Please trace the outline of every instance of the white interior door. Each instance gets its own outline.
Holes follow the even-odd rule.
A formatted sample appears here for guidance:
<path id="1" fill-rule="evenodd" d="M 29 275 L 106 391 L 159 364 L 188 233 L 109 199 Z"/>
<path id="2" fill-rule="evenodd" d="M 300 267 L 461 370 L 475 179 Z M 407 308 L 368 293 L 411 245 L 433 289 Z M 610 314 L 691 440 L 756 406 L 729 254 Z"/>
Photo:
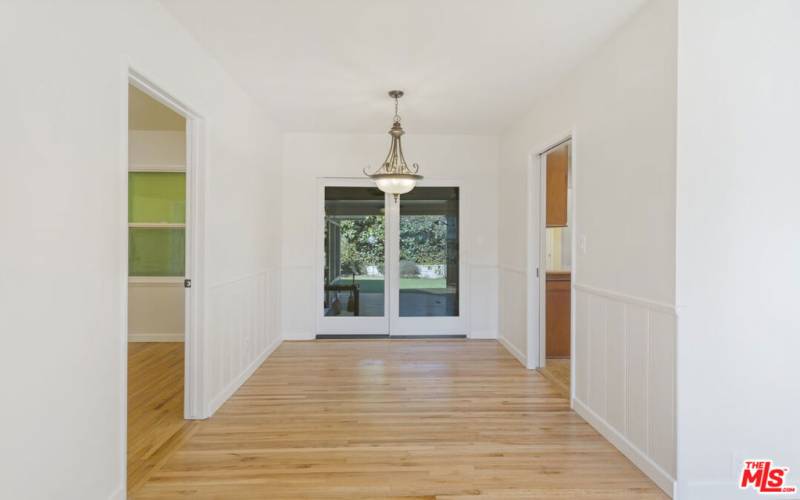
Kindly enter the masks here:
<path id="1" fill-rule="evenodd" d="M 315 298 L 319 306 L 317 317 L 317 335 L 342 335 L 385 336 L 389 334 L 389 305 L 388 296 L 389 286 L 384 267 L 387 253 L 386 236 L 388 225 L 386 207 L 388 203 L 387 196 L 375 187 L 371 180 L 332 179 L 321 181 L 318 196 L 321 201 L 318 219 L 322 224 L 318 231 L 318 252 L 322 265 L 318 268 Z"/>
<path id="2" fill-rule="evenodd" d="M 461 188 L 453 183 L 427 181 L 407 194 L 402 195 L 397 202 L 391 199 L 387 208 L 389 224 L 389 247 L 390 319 L 389 332 L 393 336 L 467 335 L 467 325 L 465 314 L 464 266 L 461 254 L 463 227 L 461 216 Z"/>

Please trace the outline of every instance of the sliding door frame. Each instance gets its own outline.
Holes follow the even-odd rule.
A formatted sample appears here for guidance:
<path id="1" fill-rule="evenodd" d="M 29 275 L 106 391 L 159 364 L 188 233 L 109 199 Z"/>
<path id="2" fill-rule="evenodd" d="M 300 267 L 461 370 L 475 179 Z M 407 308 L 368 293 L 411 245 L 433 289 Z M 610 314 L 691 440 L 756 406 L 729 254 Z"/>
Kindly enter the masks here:
<path id="1" fill-rule="evenodd" d="M 314 288 L 312 296 L 315 321 L 315 335 L 334 336 L 392 337 L 423 336 L 469 336 L 469 299 L 468 250 L 465 239 L 468 219 L 465 212 L 467 194 L 464 183 L 456 180 L 438 179 L 425 179 L 417 183 L 418 187 L 454 187 L 459 189 L 459 315 L 454 317 L 399 317 L 399 264 L 394 264 L 399 258 L 399 203 L 389 194 L 384 195 L 385 212 L 384 299 L 384 317 L 325 317 L 322 296 L 324 285 L 325 246 L 324 242 L 325 224 L 325 187 L 375 187 L 373 180 L 362 178 L 317 178 L 315 220 L 315 243 Z"/>
<path id="2" fill-rule="evenodd" d="M 389 261 L 389 250 L 388 237 L 384 237 L 384 316 L 363 317 L 347 316 L 330 317 L 324 315 L 324 303 L 321 299 L 325 284 L 324 280 L 325 252 L 325 187 L 360 187 L 375 188 L 374 182 L 369 179 L 359 178 L 318 178 L 316 194 L 317 204 L 315 215 L 316 220 L 315 239 L 315 270 L 313 298 L 313 309 L 315 317 L 316 335 L 383 337 L 389 336 L 389 299 L 390 281 L 386 269 L 386 265 Z M 388 235 L 388 213 L 384 213 L 384 234 Z M 388 207 L 389 201 L 389 195 L 384 194 L 384 206 Z"/>
<path id="3" fill-rule="evenodd" d="M 389 329 L 390 336 L 469 336 L 468 300 L 469 294 L 468 286 L 469 282 L 465 240 L 466 230 L 466 220 L 464 208 L 466 204 L 466 195 L 463 183 L 459 181 L 440 179 L 424 179 L 417 183 L 417 187 L 449 187 L 458 188 L 458 243 L 459 277 L 458 290 L 459 312 L 458 316 L 440 316 L 400 317 L 399 312 L 400 290 L 399 286 L 400 218 L 400 206 L 402 195 L 397 203 L 391 198 L 386 210 L 392 214 L 387 219 L 389 223 L 389 233 L 387 243 L 391 265 L 387 266 L 390 276 L 389 281 L 394 284 L 389 289 L 390 316 Z"/>
<path id="4" fill-rule="evenodd" d="M 576 321 L 576 302 L 575 279 L 578 267 L 578 246 L 579 230 L 577 212 L 577 202 L 578 194 L 576 146 L 577 132 L 573 126 L 567 131 L 556 136 L 553 140 L 535 148 L 529 152 L 528 184 L 527 291 L 528 302 L 527 313 L 527 369 L 536 369 L 546 365 L 546 168 L 546 157 L 549 152 L 564 144 L 570 143 L 569 170 L 572 181 L 572 198 L 568 201 L 569 223 L 571 227 L 571 256 L 570 321 L 570 403 L 575 392 L 576 368 L 575 358 L 577 349 L 575 341 Z"/>

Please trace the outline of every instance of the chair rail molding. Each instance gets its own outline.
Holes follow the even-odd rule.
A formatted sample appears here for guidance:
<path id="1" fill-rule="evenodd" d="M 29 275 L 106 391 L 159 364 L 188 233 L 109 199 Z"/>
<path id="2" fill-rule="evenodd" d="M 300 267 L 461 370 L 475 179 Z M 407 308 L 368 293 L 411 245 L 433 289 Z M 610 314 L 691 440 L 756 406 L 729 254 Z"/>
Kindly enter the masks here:
<path id="1" fill-rule="evenodd" d="M 606 297 L 610 299 L 634 305 L 638 305 L 677 316 L 678 307 L 673 304 L 666 303 L 638 297 L 600 288 L 593 287 L 582 283 L 574 283 L 572 287 L 576 290 L 595 295 Z"/>

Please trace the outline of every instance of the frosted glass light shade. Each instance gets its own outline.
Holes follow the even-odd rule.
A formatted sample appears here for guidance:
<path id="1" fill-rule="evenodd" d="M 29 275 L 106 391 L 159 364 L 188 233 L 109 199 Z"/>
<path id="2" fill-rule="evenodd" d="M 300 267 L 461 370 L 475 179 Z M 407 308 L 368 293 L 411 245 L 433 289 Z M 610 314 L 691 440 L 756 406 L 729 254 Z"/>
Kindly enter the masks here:
<path id="1" fill-rule="evenodd" d="M 411 176 L 406 175 L 398 176 L 388 176 L 382 176 L 374 179 L 379 190 L 390 194 L 399 195 L 407 193 L 414 189 L 417 180 Z"/>

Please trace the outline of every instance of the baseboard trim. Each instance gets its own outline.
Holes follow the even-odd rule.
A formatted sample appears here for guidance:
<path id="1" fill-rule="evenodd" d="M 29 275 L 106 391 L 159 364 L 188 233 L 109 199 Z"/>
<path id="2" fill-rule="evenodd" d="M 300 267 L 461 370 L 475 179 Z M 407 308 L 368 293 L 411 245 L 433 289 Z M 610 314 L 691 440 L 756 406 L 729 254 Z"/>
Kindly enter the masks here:
<path id="1" fill-rule="evenodd" d="M 392 339 L 408 340 L 419 339 L 466 339 L 468 335 L 462 334 L 443 334 L 439 335 L 435 334 L 425 334 L 421 335 L 390 335 L 389 338 Z"/>
<path id="2" fill-rule="evenodd" d="M 509 341 L 503 336 L 498 336 L 497 339 L 506 349 L 509 353 L 513 355 L 523 366 L 527 368 L 527 357 Z"/>
<path id="3" fill-rule="evenodd" d="M 206 418 L 210 418 L 250 377 L 271 354 L 279 347 L 283 340 L 282 338 L 278 338 L 269 346 L 238 376 L 226 386 L 224 390 L 210 401 L 206 414 Z"/>
<path id="4" fill-rule="evenodd" d="M 573 409 L 623 454 L 669 496 L 673 498 L 676 486 L 673 478 L 649 457 L 587 406 L 578 399 L 572 398 Z"/>
<path id="5" fill-rule="evenodd" d="M 468 337 L 464 334 L 456 334 L 428 335 L 424 334 L 420 335 L 400 335 L 378 334 L 319 334 L 314 337 L 318 340 L 356 340 L 373 339 L 396 340 L 433 339 L 465 339 Z"/>
<path id="6" fill-rule="evenodd" d="M 128 338 L 128 342 L 184 342 L 185 338 L 184 333 L 180 332 L 181 333 L 129 333 Z"/>
<path id="7" fill-rule="evenodd" d="M 283 332 L 281 337 L 285 340 L 294 341 L 306 341 L 315 339 L 315 335 L 310 332 Z"/>
<path id="8" fill-rule="evenodd" d="M 314 337 L 318 340 L 342 340 L 375 339 L 389 339 L 389 334 L 318 334 Z"/>
<path id="9" fill-rule="evenodd" d="M 493 330 L 485 330 L 483 331 L 474 331 L 470 332 L 469 337 L 471 339 L 479 340 L 480 339 L 498 339 L 497 331 Z"/>

